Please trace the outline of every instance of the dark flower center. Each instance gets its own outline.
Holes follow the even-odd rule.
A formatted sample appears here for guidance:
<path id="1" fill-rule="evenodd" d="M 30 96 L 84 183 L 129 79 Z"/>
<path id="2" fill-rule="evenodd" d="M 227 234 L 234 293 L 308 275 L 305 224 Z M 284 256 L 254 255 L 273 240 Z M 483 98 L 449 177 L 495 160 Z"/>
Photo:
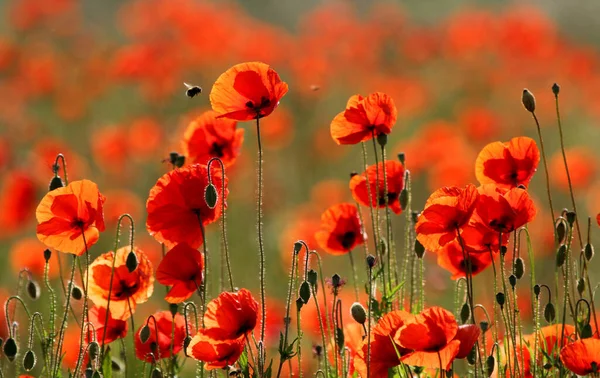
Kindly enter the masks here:
<path id="1" fill-rule="evenodd" d="M 355 241 L 356 237 L 356 236 L 355 232 L 351 231 L 345 233 L 341 236 L 340 241 L 341 244 L 344 249 L 349 250 L 353 245 Z"/>
<path id="2" fill-rule="evenodd" d="M 390 204 L 396 200 L 398 196 L 398 193 L 388 192 L 387 197 L 387 203 Z M 378 202 L 379 206 L 384 206 L 386 203 L 386 198 L 384 194 L 385 193 L 381 193 L 379 197 Z"/>
<path id="3" fill-rule="evenodd" d="M 222 146 L 215 142 L 214 141 L 211 147 L 210 154 L 210 155 L 215 156 L 221 158 L 224 156 L 224 146 Z"/>

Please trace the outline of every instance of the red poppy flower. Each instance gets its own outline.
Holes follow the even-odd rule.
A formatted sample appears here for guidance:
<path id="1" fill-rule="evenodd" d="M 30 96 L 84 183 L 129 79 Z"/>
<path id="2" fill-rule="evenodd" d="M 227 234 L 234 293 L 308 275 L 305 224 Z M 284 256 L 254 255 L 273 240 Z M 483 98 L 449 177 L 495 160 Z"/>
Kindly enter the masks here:
<path id="1" fill-rule="evenodd" d="M 397 118 L 397 110 L 391 97 L 384 93 L 377 92 L 364 97 L 360 95 L 355 95 L 350 98 L 346 106 L 346 110 L 338 114 L 333 120 L 330 127 L 331 136 L 337 144 L 356 144 L 370 139 L 381 134 L 390 134 Z"/>
<path id="2" fill-rule="evenodd" d="M 167 253 L 158 266 L 156 274 L 156 279 L 162 284 L 168 286 L 172 286 L 164 299 L 170 303 L 179 303 L 184 301 L 191 297 L 194 292 L 202 285 L 204 269 L 204 259 L 202 253 L 186 244 L 178 244 Z"/>
<path id="3" fill-rule="evenodd" d="M 481 218 L 484 224 L 496 232 L 509 233 L 528 223 L 533 220 L 536 214 L 536 208 L 527 191 L 520 188 L 513 188 L 505 192 L 491 184 L 480 186 L 480 193 L 477 205 L 477 213 Z"/>
<path id="4" fill-rule="evenodd" d="M 346 254 L 355 248 L 355 247 L 364 243 L 365 239 L 358 214 L 358 210 L 355 205 L 348 203 L 342 203 L 331 207 L 322 214 L 320 230 L 315 233 L 315 239 L 321 248 L 330 254 L 337 255 Z"/>
<path id="5" fill-rule="evenodd" d="M 107 312 L 104 307 L 93 306 L 89 311 L 89 322 L 94 325 L 95 333 L 95 340 L 102 345 L 102 340 L 105 333 L 104 343 L 107 344 L 126 336 L 128 329 L 128 324 L 126 320 L 114 319 L 109 310 L 108 317 L 108 322 L 105 322 Z M 92 342 L 91 337 L 87 342 Z"/>
<path id="6" fill-rule="evenodd" d="M 151 190 L 146 205 L 148 213 L 146 226 L 149 232 L 155 239 L 171 248 L 177 243 L 185 243 L 194 248 L 198 248 L 203 242 L 202 230 L 200 224 L 207 225 L 218 219 L 221 214 L 221 201 L 226 200 L 221 197 L 223 179 L 219 167 L 211 167 L 211 179 L 219 195 L 214 209 L 209 208 L 205 200 L 204 193 L 208 183 L 207 166 L 196 164 L 180 169 L 173 170 L 162 176 Z M 226 188 L 226 197 L 229 192 Z M 227 177 L 224 184 L 227 185 Z"/>
<path id="7" fill-rule="evenodd" d="M 27 226 L 31 220 L 37 199 L 36 191 L 36 187 L 32 177 L 29 173 L 15 170 L 3 174 L 4 178 L 2 186 L 0 190 L 0 230 L 1 234 L 17 232 Z"/>
<path id="8" fill-rule="evenodd" d="M 384 179 L 383 172 L 384 166 L 382 162 L 377 165 L 369 166 L 366 171 L 360 175 L 354 175 L 350 181 L 350 188 L 353 198 L 359 203 L 364 206 L 369 207 L 371 202 L 371 206 L 381 208 L 385 208 L 386 204 Z M 399 196 L 404 187 L 404 168 L 402 164 L 394 160 L 388 160 L 385 164 L 387 187 L 387 200 L 389 208 L 396 214 L 400 214 L 402 211 L 399 201 Z M 369 190 L 373 200 L 369 202 Z M 370 186 L 370 188 L 367 188 L 367 179 Z"/>
<path id="9" fill-rule="evenodd" d="M 107 307 L 110 285 L 111 270 L 114 258 L 114 272 L 112 286 L 110 293 L 110 313 L 116 319 L 124 320 L 130 317 L 131 312 L 135 312 L 137 304 L 146 302 L 152 294 L 154 281 L 152 264 L 144 253 L 138 248 L 134 249 L 138 259 L 138 267 L 131 273 L 125 264 L 131 249 L 130 245 L 117 250 L 116 255 L 111 251 L 96 258 L 88 268 L 89 280 L 89 297 L 97 306 Z"/>
<path id="10" fill-rule="evenodd" d="M 452 274 L 451 278 L 454 280 L 465 276 L 467 271 L 467 266 L 462 249 L 458 240 L 454 240 L 446 245 L 441 249 L 436 252 L 438 265 Z M 467 255 L 470 260 L 472 277 L 473 276 L 477 275 L 492 264 L 490 253 L 473 253 L 467 251 Z"/>
<path id="11" fill-rule="evenodd" d="M 566 345 L 571 337 L 576 333 L 574 326 L 567 324 L 564 325 L 564 329 L 562 324 L 556 324 L 543 327 L 538 331 L 538 344 L 545 354 L 558 358 L 560 347 Z M 559 340 L 561 331 L 563 335 L 561 340 Z"/>
<path id="12" fill-rule="evenodd" d="M 534 140 L 527 137 L 516 137 L 506 143 L 498 142 L 491 143 L 484 147 L 477 157 L 476 164 L 476 176 L 481 185 L 488 184 L 494 184 L 504 188 L 512 188 L 521 185 L 527 186 L 537 168 L 540 158 L 540 153 Z"/>
<path id="13" fill-rule="evenodd" d="M 245 342 L 244 338 L 240 338 L 232 340 L 215 340 L 208 334 L 206 329 L 201 329 L 192 339 L 187 350 L 187 354 L 195 359 L 206 363 L 205 368 L 208 370 L 224 368 L 235 363 L 241 355 L 244 349 Z"/>
<path id="14" fill-rule="evenodd" d="M 216 340 L 230 340 L 242 338 L 249 333 L 256 327 L 258 320 L 258 303 L 247 289 L 241 289 L 237 292 L 224 292 L 208 303 L 205 315 L 205 324 L 206 334 L 210 337 Z"/>
<path id="15" fill-rule="evenodd" d="M 412 319 L 414 315 L 402 310 L 396 310 L 386 314 L 380 319 L 371 332 L 371 348 L 369 373 L 371 378 L 384 378 L 388 377 L 388 370 L 400 364 L 400 360 L 399 355 L 404 356 L 411 352 L 397 343 L 394 339 L 394 335 L 404 324 Z M 368 339 L 365 338 L 360 350 L 357 353 L 354 360 L 354 367 L 361 377 L 367 377 L 367 369 Z"/>
<path id="16" fill-rule="evenodd" d="M 477 325 L 471 324 L 459 325 L 456 335 L 454 339 L 460 341 L 460 345 L 459 350 L 455 358 L 458 359 L 462 359 L 466 358 L 476 343 L 481 333 L 481 329 Z"/>
<path id="17" fill-rule="evenodd" d="M 150 363 L 160 359 L 168 358 L 178 353 L 182 350 L 184 340 L 186 336 L 185 321 L 184 317 L 180 314 L 176 313 L 174 319 L 170 311 L 161 311 L 153 314 L 153 318 L 149 318 L 137 331 L 134 339 L 135 343 L 135 353 L 137 358 L 143 361 Z M 140 338 L 141 329 L 147 324 L 150 330 L 150 335 L 146 342 L 143 344 Z M 191 325 L 188 323 L 189 330 L 191 333 Z"/>
<path id="18" fill-rule="evenodd" d="M 560 358 L 565 367 L 579 376 L 586 376 L 591 373 L 595 373 L 599 371 L 600 361 L 600 339 L 590 338 L 586 339 L 581 339 L 567 345 L 560 351 Z"/>
<path id="19" fill-rule="evenodd" d="M 272 113 L 288 90 L 288 85 L 280 79 L 279 75 L 269 65 L 259 62 L 249 62 L 235 65 L 220 76 L 213 85 L 210 95 L 210 99 L 213 110 L 220 114 L 219 116 L 241 121 L 246 121 L 267 116 Z"/>
<path id="20" fill-rule="evenodd" d="M 238 129 L 236 121 L 224 118 L 219 118 L 217 113 L 213 111 L 207 111 L 192 121 L 188 126 L 185 132 L 183 143 L 184 153 L 188 162 L 193 163 L 207 164 L 210 159 L 214 157 L 220 158 L 226 166 L 232 165 L 241 152 L 241 148 L 244 138 L 244 129 Z"/>
<path id="21" fill-rule="evenodd" d="M 105 227 L 103 217 L 103 204 L 106 198 L 99 192 L 95 183 L 87 180 L 70 182 L 68 186 L 56 189 L 46 194 L 37 207 L 36 216 L 38 222 L 37 231 L 38 239 L 47 246 L 63 252 L 81 255 L 92 245 L 98 241 L 100 232 L 104 231 Z"/>
<path id="22" fill-rule="evenodd" d="M 476 212 L 474 212 L 469 223 L 461 228 L 460 231 L 465 249 L 471 253 L 489 253 L 489 251 L 495 252 L 499 251 L 500 242 L 498 233 L 486 226 Z M 511 234 L 506 233 L 502 235 L 502 246 L 507 244 Z"/>
<path id="23" fill-rule="evenodd" d="M 436 251 L 448 243 L 456 238 L 458 229 L 469 221 L 477 203 L 478 195 L 477 189 L 473 185 L 469 184 L 463 189 L 456 187 L 444 187 L 432 193 L 426 203 L 423 211 L 420 215 L 416 226 L 417 238 L 426 249 L 430 251 Z"/>

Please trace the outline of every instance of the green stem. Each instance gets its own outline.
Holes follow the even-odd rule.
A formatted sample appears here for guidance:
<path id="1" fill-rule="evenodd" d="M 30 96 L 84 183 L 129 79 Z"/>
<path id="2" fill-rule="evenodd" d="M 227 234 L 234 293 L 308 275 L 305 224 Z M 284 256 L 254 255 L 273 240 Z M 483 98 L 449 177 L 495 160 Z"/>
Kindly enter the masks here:
<path id="1" fill-rule="evenodd" d="M 262 312 L 261 315 L 261 321 L 260 340 L 264 346 L 266 319 L 265 285 L 265 258 L 262 216 L 263 196 L 263 153 L 261 141 L 259 115 L 257 115 L 256 120 L 257 141 L 258 151 L 258 180 L 257 187 L 258 185 L 257 208 L 257 225 L 259 248 L 260 268 L 259 266 L 260 274 L 260 291 Z M 259 376 L 262 376 L 262 372 L 260 372 Z"/>

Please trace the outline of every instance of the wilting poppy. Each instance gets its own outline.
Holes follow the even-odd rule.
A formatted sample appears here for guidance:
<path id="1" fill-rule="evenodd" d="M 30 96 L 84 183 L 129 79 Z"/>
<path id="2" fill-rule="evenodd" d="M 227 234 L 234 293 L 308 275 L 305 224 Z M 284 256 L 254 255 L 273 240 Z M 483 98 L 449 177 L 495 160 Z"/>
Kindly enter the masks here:
<path id="1" fill-rule="evenodd" d="M 466 276 L 467 268 L 468 266 L 465 260 L 465 256 L 458 240 L 454 240 L 443 247 L 436 252 L 437 256 L 437 262 L 439 266 L 451 273 L 451 278 L 454 280 Z M 470 260 L 471 275 L 474 276 L 486 269 L 492 263 L 490 253 L 475 253 L 467 251 L 467 256 Z"/>
<path id="2" fill-rule="evenodd" d="M 371 339 L 369 376 L 373 378 L 384 378 L 388 377 L 388 369 L 394 368 L 400 364 L 400 357 L 407 355 L 411 351 L 403 347 L 393 340 L 396 333 L 405 323 L 411 320 L 415 316 L 403 310 L 397 310 L 387 313 L 382 317 L 371 331 Z M 367 377 L 367 365 L 368 343 L 369 340 L 365 338 L 361 347 L 354 359 L 354 367 L 361 377 Z"/>
<path id="3" fill-rule="evenodd" d="M 204 259 L 202 253 L 186 244 L 178 244 L 167 253 L 158 266 L 156 274 L 156 279 L 162 284 L 168 286 L 172 286 L 165 298 L 168 303 L 179 303 L 191 297 L 193 293 L 197 291 L 203 283 L 204 265 Z"/>
<path id="4" fill-rule="evenodd" d="M 384 182 L 387 181 L 387 203 L 391 210 L 396 214 L 400 214 L 402 211 L 399 201 L 400 192 L 404 189 L 404 168 L 402 164 L 394 160 L 388 160 L 385 164 L 385 170 L 386 176 L 384 181 L 384 163 L 380 163 L 376 165 L 369 166 L 363 174 L 353 176 L 350 181 L 350 188 L 353 198 L 360 204 L 367 207 L 372 206 L 378 208 L 385 208 L 386 204 L 386 192 Z M 370 192 L 372 201 L 368 201 Z M 370 187 L 367 189 L 367 180 Z"/>
<path id="5" fill-rule="evenodd" d="M 238 360 L 244 349 L 245 343 L 244 337 L 232 340 L 216 340 L 207 334 L 207 330 L 202 328 L 192 339 L 187 349 L 187 354 L 195 359 L 206 363 L 205 368 L 208 370 L 223 368 L 233 364 Z"/>
<path id="6" fill-rule="evenodd" d="M 477 203 L 478 193 L 474 185 L 469 184 L 463 189 L 456 187 L 443 187 L 432 193 L 426 203 L 423 211 L 420 215 L 416 226 L 417 238 L 426 249 L 430 251 L 435 251 L 455 239 L 459 228 L 468 222 L 474 210 Z"/>
<path id="7" fill-rule="evenodd" d="M 527 191 L 520 188 L 513 188 L 505 192 L 492 184 L 487 184 L 479 188 L 480 193 L 477 205 L 477 213 L 481 218 L 483 223 L 491 229 L 497 232 L 508 233 L 513 231 L 533 220 L 536 214 L 536 209 L 534 204 Z"/>
<path id="8" fill-rule="evenodd" d="M 322 214 L 320 230 L 315 235 L 315 239 L 321 248 L 330 254 L 337 255 L 345 254 L 352 250 L 357 246 L 363 244 L 365 240 L 357 209 L 355 205 L 348 203 L 342 203 L 331 207 Z"/>
<path id="9" fill-rule="evenodd" d="M 94 306 L 89 311 L 89 319 L 88 321 L 94 325 L 95 333 L 95 340 L 102 345 L 104 336 L 105 334 L 104 343 L 106 344 L 110 343 L 118 339 L 123 338 L 126 336 L 128 329 L 128 323 L 126 320 L 114 319 L 109 310 L 108 315 L 108 321 L 106 322 L 107 309 L 103 307 Z M 88 341 L 88 343 L 92 341 L 91 336 Z"/>
<path id="10" fill-rule="evenodd" d="M 404 324 L 395 334 L 394 339 L 399 345 L 414 352 L 402 358 L 403 362 L 409 365 L 432 368 L 440 367 L 446 371 L 458 353 L 461 341 L 454 339 L 458 330 L 458 326 L 454 317 L 449 311 L 439 307 L 432 307 L 415 316 Z"/>
<path id="11" fill-rule="evenodd" d="M 89 280 L 89 298 L 98 306 L 107 307 L 110 289 L 110 313 L 114 318 L 123 320 L 130 317 L 131 312 L 135 312 L 136 305 L 147 301 L 152 294 L 154 286 L 153 267 L 146 255 L 138 248 L 134 248 L 138 261 L 138 266 L 133 272 L 129 272 L 126 261 L 131 249 L 130 245 L 117 250 L 116 255 L 111 251 L 96 258 L 88 268 Z M 111 291 L 110 287 L 111 270 L 114 260 L 114 272 Z"/>
<path id="12" fill-rule="evenodd" d="M 560 358 L 565 367 L 579 376 L 585 376 L 591 373 L 597 373 L 600 369 L 600 339 L 590 338 L 585 339 L 581 339 L 566 345 L 560 352 Z"/>
<path id="13" fill-rule="evenodd" d="M 217 79 L 212 88 L 210 95 L 210 99 L 213 110 L 221 115 L 218 116 L 241 121 L 246 121 L 267 116 L 272 113 L 288 90 L 288 86 L 270 66 L 261 62 L 249 62 L 238 64 L 230 68 Z"/>
<path id="14" fill-rule="evenodd" d="M 193 248 L 198 248 L 203 242 L 203 233 L 200 223 L 205 226 L 217 220 L 221 214 L 221 201 L 226 200 L 221 198 L 223 179 L 218 167 L 211 167 L 211 181 L 216 188 L 218 195 L 216 205 L 212 210 L 206 203 L 204 194 L 208 183 L 207 166 L 196 164 L 180 169 L 174 170 L 162 176 L 151 190 L 146 205 L 148 213 L 146 225 L 149 232 L 158 241 L 170 247 L 180 243 L 186 243 Z M 226 188 L 226 197 L 229 192 Z M 227 177 L 224 184 L 227 185 Z"/>
<path id="15" fill-rule="evenodd" d="M 339 144 L 356 144 L 360 142 L 369 140 L 382 134 L 390 134 L 397 118 L 397 110 L 391 97 L 384 93 L 376 92 L 365 97 L 358 95 L 354 95 L 349 99 L 345 110 L 337 115 L 333 120 L 330 126 L 331 135 L 335 142 Z"/>
<path id="16" fill-rule="evenodd" d="M 522 185 L 527 186 L 536 171 L 540 158 L 540 153 L 534 140 L 527 137 L 516 137 L 505 143 L 499 142 L 493 142 L 484 147 L 477 157 L 476 164 L 476 175 L 477 179 L 481 185 L 488 184 L 494 184 L 507 189 Z"/>
<path id="17" fill-rule="evenodd" d="M 105 198 L 98 190 L 96 184 L 88 180 L 72 181 L 68 186 L 56 189 L 47 193 L 41 201 L 36 210 L 36 217 L 38 222 L 37 231 L 38 239 L 47 246 L 63 252 L 81 255 L 92 245 L 98 241 L 100 232 L 104 231 L 103 206 Z"/>
<path id="18" fill-rule="evenodd" d="M 138 359 L 151 363 L 160 359 L 168 358 L 178 353 L 182 350 L 184 340 L 186 336 L 186 323 L 184 318 L 181 314 L 176 313 L 174 318 L 170 311 L 161 311 L 153 314 L 137 331 L 134 339 L 135 343 L 135 354 Z M 150 331 L 149 337 L 144 344 L 140 337 L 141 330 L 147 324 Z M 188 323 L 189 332 L 191 332 L 191 325 Z"/>
<path id="19" fill-rule="evenodd" d="M 216 340 L 230 340 L 242 338 L 253 330 L 256 326 L 258 322 L 258 303 L 247 289 L 241 289 L 237 292 L 223 292 L 219 296 L 208 303 L 204 319 L 205 323 L 206 334 L 210 337 Z"/>
<path id="20" fill-rule="evenodd" d="M 184 153 L 188 162 L 195 163 L 206 164 L 213 157 L 220 158 L 226 166 L 232 165 L 241 152 L 241 148 L 244 138 L 244 129 L 237 128 L 237 122 L 233 120 L 224 118 L 219 118 L 217 113 L 213 111 L 207 111 L 190 122 L 185 132 L 183 142 Z"/>

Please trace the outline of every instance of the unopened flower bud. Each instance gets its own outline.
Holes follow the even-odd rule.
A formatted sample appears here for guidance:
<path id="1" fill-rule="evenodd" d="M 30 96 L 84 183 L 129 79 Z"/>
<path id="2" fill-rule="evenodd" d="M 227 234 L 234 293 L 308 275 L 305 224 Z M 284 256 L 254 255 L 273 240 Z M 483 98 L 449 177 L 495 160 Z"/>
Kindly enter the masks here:
<path id="1" fill-rule="evenodd" d="M 371 255 L 368 255 L 366 259 L 367 264 L 368 268 L 372 269 L 375 265 L 376 264 L 376 260 L 375 256 Z"/>
<path id="2" fill-rule="evenodd" d="M 536 104 L 534 95 L 527 89 L 523 89 L 522 99 L 522 103 L 526 110 L 533 113 L 535 110 Z"/>
<path id="3" fill-rule="evenodd" d="M 64 187 L 64 184 L 62 180 L 59 176 L 56 176 L 52 178 L 49 184 L 49 191 L 52 191 L 59 188 Z"/>
<path id="4" fill-rule="evenodd" d="M 544 311 L 544 316 L 545 320 L 549 323 L 552 323 L 554 320 L 556 316 L 556 311 L 554 305 L 550 302 L 545 306 Z"/>
<path id="5" fill-rule="evenodd" d="M 161 371 L 158 367 L 155 367 L 152 372 L 151 374 L 151 378 L 163 378 L 163 375 Z"/>
<path id="6" fill-rule="evenodd" d="M 25 355 L 23 361 L 23 366 L 24 370 L 29 372 L 30 371 L 35 367 L 36 363 L 36 357 L 33 351 L 32 350 L 28 350 Z"/>
<path id="7" fill-rule="evenodd" d="M 83 295 L 82 289 L 77 286 L 78 285 L 73 284 L 71 291 L 72 298 L 77 301 L 82 299 Z"/>
<path id="8" fill-rule="evenodd" d="M 93 341 L 89 344 L 88 349 L 88 353 L 90 360 L 94 360 L 99 354 L 99 346 L 98 342 L 94 341 Z"/>
<path id="9" fill-rule="evenodd" d="M 44 258 L 46 262 L 50 262 L 49 261 L 52 255 L 52 253 L 50 249 L 45 249 L 43 253 Z"/>
<path id="10" fill-rule="evenodd" d="M 128 270 L 130 273 L 134 272 L 137 268 L 139 264 L 139 261 L 137 256 L 134 250 L 131 250 L 128 254 L 126 260 L 126 266 Z"/>
<path id="11" fill-rule="evenodd" d="M 36 300 L 39 298 L 40 294 L 40 290 L 39 285 L 36 281 L 32 280 L 29 280 L 27 284 L 26 289 L 28 295 L 32 300 Z"/>
<path id="12" fill-rule="evenodd" d="M 360 324 L 364 324 L 367 320 L 367 316 L 365 308 L 358 302 L 356 302 L 352 304 L 351 309 L 350 308 L 352 318 L 358 323 Z"/>
<path id="13" fill-rule="evenodd" d="M 540 285 L 536 284 L 535 286 L 534 284 L 533 290 L 536 297 L 536 298 L 539 297 L 541 290 L 541 289 Z"/>
<path id="14" fill-rule="evenodd" d="M 588 242 L 585 246 L 584 251 L 584 255 L 587 261 L 589 261 L 593 258 L 594 254 L 594 246 L 589 243 Z"/>
<path id="15" fill-rule="evenodd" d="M 11 362 L 14 361 L 18 351 L 18 347 L 14 338 L 10 337 L 11 338 L 8 338 L 4 344 L 3 349 L 4 353 Z"/>
<path id="16" fill-rule="evenodd" d="M 147 323 L 140 331 L 140 335 L 139 336 L 140 340 L 143 344 L 147 342 L 150 337 L 151 332 L 149 327 Z"/>
<path id="17" fill-rule="evenodd" d="M 177 313 L 178 313 L 178 304 L 176 303 L 170 303 L 169 306 L 170 313 L 171 313 L 174 318 Z"/>
<path id="18" fill-rule="evenodd" d="M 560 86 L 556 83 L 555 82 L 552 86 L 552 91 L 555 96 L 558 96 L 560 91 Z"/>
<path id="19" fill-rule="evenodd" d="M 463 324 L 467 324 L 466 323 L 471 316 L 471 311 L 469 305 L 466 303 L 464 303 L 461 309 L 460 316 L 461 321 Z"/>
<path id="20" fill-rule="evenodd" d="M 294 254 L 297 255 L 301 250 L 303 246 L 303 244 L 299 241 L 298 241 L 294 243 Z"/>
<path id="21" fill-rule="evenodd" d="M 570 227 L 572 228 L 574 223 L 575 223 L 576 219 L 576 213 L 573 211 L 568 211 L 566 214 L 567 222 L 568 222 Z"/>
<path id="22" fill-rule="evenodd" d="M 316 287 L 318 278 L 318 275 L 316 271 L 312 269 L 307 272 L 307 279 L 311 286 Z"/>
<path id="23" fill-rule="evenodd" d="M 515 275 L 513 274 L 512 273 L 509 277 L 509 284 L 512 286 L 513 291 L 516 285 L 517 279 Z"/>
<path id="24" fill-rule="evenodd" d="M 405 153 L 402 152 L 397 155 L 398 156 L 398 160 L 400 161 L 402 165 L 405 165 Z"/>
<path id="25" fill-rule="evenodd" d="M 523 277 L 524 273 L 524 262 L 522 258 L 520 257 L 519 257 L 515 260 L 514 273 L 517 279 L 521 279 Z"/>
<path id="26" fill-rule="evenodd" d="M 505 302 L 505 294 L 501 292 L 498 292 L 496 295 L 496 300 L 498 304 L 499 304 L 501 309 L 502 309 Z"/>
<path id="27" fill-rule="evenodd" d="M 388 137 L 387 134 L 381 133 L 377 135 L 377 141 L 379 145 L 383 147 L 384 146 L 387 144 Z"/>
<path id="28" fill-rule="evenodd" d="M 216 187 L 211 183 L 210 182 L 205 189 L 204 198 L 205 196 L 205 201 L 207 205 L 210 209 L 214 209 L 216 206 L 218 199 L 218 195 Z"/>
<path id="29" fill-rule="evenodd" d="M 567 254 L 567 249 L 565 245 L 563 243 L 559 248 L 557 252 L 556 259 L 556 266 L 558 267 L 562 267 L 565 262 Z"/>
<path id="30" fill-rule="evenodd" d="M 414 249 L 415 253 L 418 258 L 422 258 L 424 255 L 425 251 L 425 247 L 417 240 L 415 240 L 415 244 Z"/>
<path id="31" fill-rule="evenodd" d="M 308 282 L 307 281 L 303 281 L 300 287 L 299 291 L 299 295 L 302 300 L 303 300 L 304 304 L 307 304 L 309 302 L 311 294 L 310 291 L 310 286 Z"/>
<path id="32" fill-rule="evenodd" d="M 581 296 L 585 289 L 585 281 L 583 278 L 579 278 L 577 282 L 577 291 Z"/>

